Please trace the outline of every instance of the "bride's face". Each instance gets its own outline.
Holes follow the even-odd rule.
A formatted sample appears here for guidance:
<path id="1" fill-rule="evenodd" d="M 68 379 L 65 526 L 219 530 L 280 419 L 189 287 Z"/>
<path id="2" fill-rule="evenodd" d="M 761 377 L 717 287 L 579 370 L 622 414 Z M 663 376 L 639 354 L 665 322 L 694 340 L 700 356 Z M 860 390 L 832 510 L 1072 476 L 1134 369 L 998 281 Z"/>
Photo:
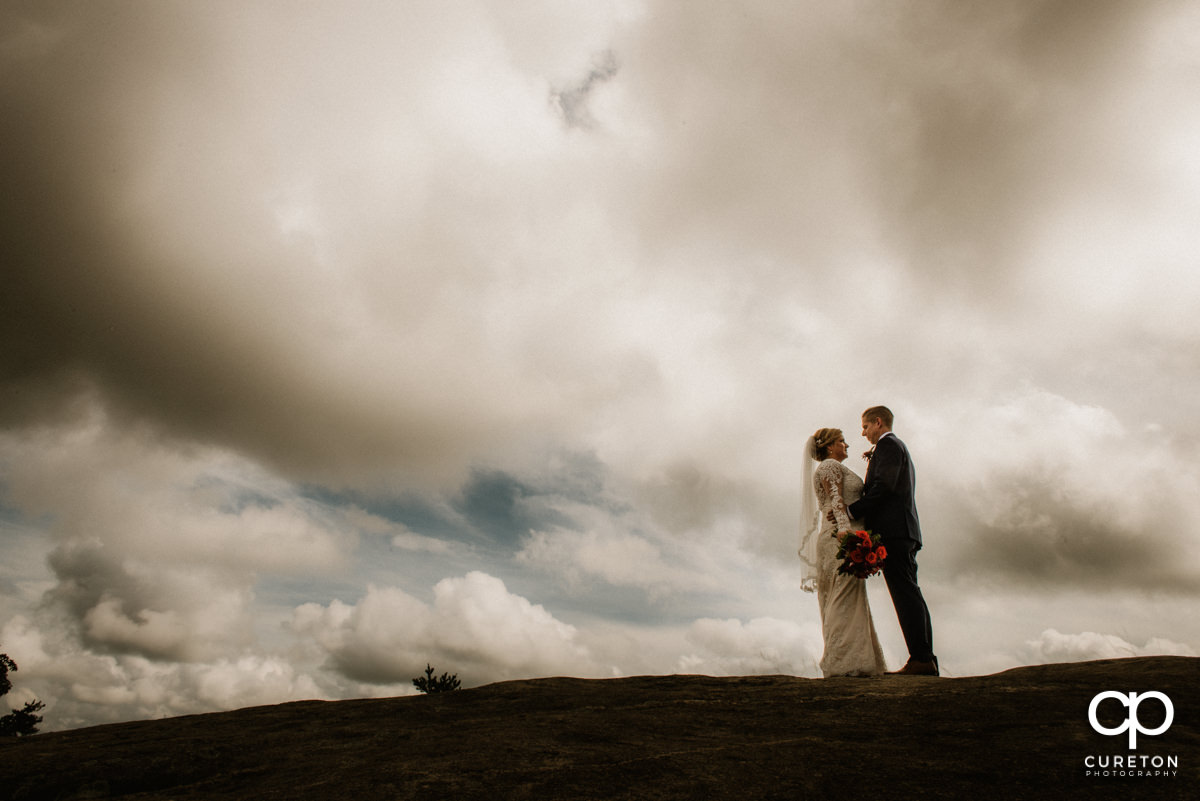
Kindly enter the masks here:
<path id="1" fill-rule="evenodd" d="M 829 457 L 838 461 L 844 461 L 848 455 L 848 445 L 843 437 L 829 447 Z"/>

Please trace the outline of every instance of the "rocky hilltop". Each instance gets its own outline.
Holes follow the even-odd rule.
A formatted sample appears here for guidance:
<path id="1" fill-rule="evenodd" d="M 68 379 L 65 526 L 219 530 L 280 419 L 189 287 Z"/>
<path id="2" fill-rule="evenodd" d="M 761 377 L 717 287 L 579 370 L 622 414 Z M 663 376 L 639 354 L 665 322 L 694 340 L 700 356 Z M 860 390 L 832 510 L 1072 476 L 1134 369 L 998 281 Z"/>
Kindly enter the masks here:
<path id="1" fill-rule="evenodd" d="M 1200 658 L 1151 657 L 1024 667 L 989 676 L 958 678 L 805 679 L 787 676 L 717 677 L 679 675 L 600 680 L 556 678 L 509 682 L 429 696 L 331 702 L 311 701 L 51 733 L 0 743 L 0 799 L 251 799 L 258 801 L 413 799 L 699 799 L 996 799 L 1197 798 L 1200 790 Z M 1170 727 L 1157 736 L 1140 734 L 1132 751 L 1125 734 L 1101 735 L 1088 723 L 1090 701 L 1103 691 L 1164 693 L 1175 713 Z M 1130 718 L 1129 709 L 1111 697 L 1097 706 L 1097 720 L 1104 728 L 1117 729 Z M 1139 705 L 1137 720 L 1143 731 L 1161 728 L 1167 712 L 1161 700 L 1149 699 Z"/>

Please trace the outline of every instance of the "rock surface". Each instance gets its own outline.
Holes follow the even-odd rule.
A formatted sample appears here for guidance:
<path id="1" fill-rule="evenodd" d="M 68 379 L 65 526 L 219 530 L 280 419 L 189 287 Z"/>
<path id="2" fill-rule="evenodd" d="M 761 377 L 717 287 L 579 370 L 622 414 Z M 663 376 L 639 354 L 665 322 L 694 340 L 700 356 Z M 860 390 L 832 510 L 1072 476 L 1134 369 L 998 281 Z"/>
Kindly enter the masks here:
<path id="1" fill-rule="evenodd" d="M 1019 668 L 990 676 L 957 678 L 804 679 L 786 676 L 735 677 L 659 676 L 604 680 L 556 678 L 509 682 L 436 695 L 332 702 L 313 701 L 43 734 L 0 743 L 0 799 L 349 799 L 353 801 L 380 799 L 701 799 L 954 799 L 1197 798 L 1200 789 L 1200 658 L 1150 657 Z M 1173 701 L 1174 723 L 1160 736 L 1139 735 L 1136 752 L 1129 749 L 1126 735 L 1102 736 L 1088 722 L 1088 706 L 1097 692 L 1163 692 Z M 1177 758 L 1174 776 L 1086 776 L 1087 757 Z M 1111 698 L 1098 707 L 1101 725 L 1115 728 L 1128 718 L 1128 709 Z M 1141 727 L 1152 730 L 1164 721 L 1165 707 L 1150 699 L 1138 708 Z"/>

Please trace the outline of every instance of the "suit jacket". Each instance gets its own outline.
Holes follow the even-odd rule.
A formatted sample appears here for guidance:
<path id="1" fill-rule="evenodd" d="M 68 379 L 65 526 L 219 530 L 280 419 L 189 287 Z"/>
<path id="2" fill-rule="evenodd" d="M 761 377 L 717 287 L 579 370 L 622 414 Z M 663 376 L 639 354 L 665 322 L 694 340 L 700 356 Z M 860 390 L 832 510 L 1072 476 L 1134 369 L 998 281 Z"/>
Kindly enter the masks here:
<path id="1" fill-rule="evenodd" d="M 912 539 L 920 548 L 922 540 L 915 498 L 915 469 L 907 447 L 893 434 L 889 433 L 877 441 L 865 478 L 863 494 L 859 500 L 849 505 L 848 509 L 853 517 L 863 520 L 866 528 L 886 540 Z"/>

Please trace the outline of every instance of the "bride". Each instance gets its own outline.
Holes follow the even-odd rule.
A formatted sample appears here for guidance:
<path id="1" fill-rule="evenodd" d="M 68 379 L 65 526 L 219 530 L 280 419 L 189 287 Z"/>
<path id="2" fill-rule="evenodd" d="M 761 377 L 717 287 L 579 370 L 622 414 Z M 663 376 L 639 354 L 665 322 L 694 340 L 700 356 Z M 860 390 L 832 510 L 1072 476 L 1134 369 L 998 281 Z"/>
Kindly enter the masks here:
<path id="1" fill-rule="evenodd" d="M 804 497 L 800 555 L 802 562 L 802 588 L 809 592 L 816 591 L 820 611 L 825 651 L 819 664 L 824 676 L 873 676 L 885 673 L 886 665 L 873 623 L 864 580 L 836 572 L 841 562 L 837 558 L 840 534 L 860 529 L 862 525 L 848 517 L 847 506 L 862 496 L 863 480 L 842 463 L 847 457 L 847 444 L 840 429 L 822 428 L 809 438 L 806 447 Z M 831 511 L 837 523 L 830 522 L 828 516 Z"/>

